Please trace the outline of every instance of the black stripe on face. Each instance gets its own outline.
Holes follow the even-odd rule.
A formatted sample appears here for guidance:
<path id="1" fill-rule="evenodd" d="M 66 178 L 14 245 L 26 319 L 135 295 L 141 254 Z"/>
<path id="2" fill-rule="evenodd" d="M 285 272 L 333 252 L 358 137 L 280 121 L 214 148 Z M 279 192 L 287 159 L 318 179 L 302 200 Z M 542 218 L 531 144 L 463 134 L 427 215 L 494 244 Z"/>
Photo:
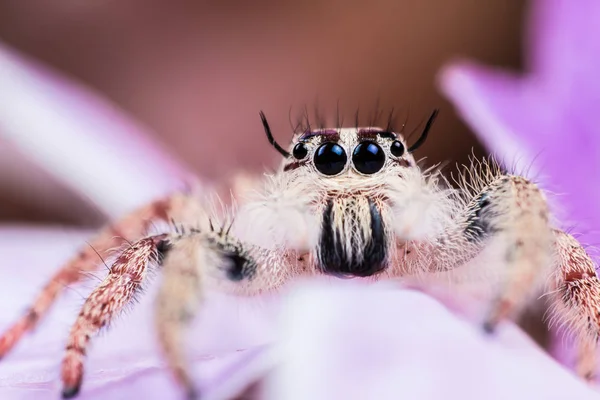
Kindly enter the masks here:
<path id="1" fill-rule="evenodd" d="M 350 276 L 365 277 L 374 275 L 385 269 L 385 262 L 387 254 L 387 240 L 381 214 L 371 199 L 369 199 L 369 205 L 371 221 L 371 235 L 366 244 L 358 243 L 352 237 L 351 242 L 353 246 L 365 245 L 360 259 L 356 254 L 348 255 L 344 247 L 345 239 L 339 231 L 334 231 L 333 222 L 333 201 L 329 201 L 323 213 L 321 236 L 319 246 L 319 262 L 321 270 L 327 274 L 342 276 Z"/>

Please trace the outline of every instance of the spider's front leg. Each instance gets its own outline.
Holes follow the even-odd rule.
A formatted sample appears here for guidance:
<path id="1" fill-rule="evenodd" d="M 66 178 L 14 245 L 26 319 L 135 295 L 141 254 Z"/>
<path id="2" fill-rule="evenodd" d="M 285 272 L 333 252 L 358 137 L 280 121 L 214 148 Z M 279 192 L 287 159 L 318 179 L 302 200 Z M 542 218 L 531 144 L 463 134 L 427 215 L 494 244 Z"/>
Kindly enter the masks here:
<path id="1" fill-rule="evenodd" d="M 442 235 L 432 249 L 430 270 L 447 271 L 471 261 L 476 262 L 478 267 L 485 263 L 503 269 L 493 274 L 499 278 L 492 303 L 484 323 L 486 331 L 493 331 L 499 321 L 525 306 L 531 295 L 547 290 L 551 305 L 552 317 L 550 322 L 565 325 L 570 333 L 574 335 L 578 349 L 576 367 L 578 375 L 589 381 L 594 380 L 597 363 L 596 355 L 600 336 L 600 282 L 596 273 L 596 265 L 579 242 L 570 235 L 551 227 L 548 208 L 544 195 L 534 184 L 519 176 L 487 174 L 487 182 L 481 182 L 482 190 L 473 195 L 462 215 L 457 218 L 457 224 Z"/>
<path id="2" fill-rule="evenodd" d="M 501 272 L 498 289 L 484 324 L 484 329 L 489 332 L 494 331 L 498 323 L 525 305 L 546 280 L 551 270 L 554 241 L 554 237 L 549 220 L 549 210 L 545 196 L 535 184 L 520 176 L 505 175 L 497 178 L 471 203 L 472 211 L 466 230 L 470 240 L 481 241 L 488 250 L 493 245 L 490 262 L 505 266 Z"/>
<path id="3" fill-rule="evenodd" d="M 254 287 L 243 283 L 249 279 L 255 280 L 260 270 L 256 260 L 265 261 L 268 257 L 264 251 L 258 251 L 237 241 L 225 232 L 203 231 L 192 229 L 187 233 L 171 235 L 165 234 L 144 238 L 134 243 L 123 251 L 112 265 L 106 278 L 88 297 L 70 332 L 62 365 L 63 398 L 72 398 L 79 393 L 84 373 L 84 358 L 92 337 L 113 320 L 139 293 L 152 267 L 162 267 L 164 278 L 159 295 L 156 310 L 156 319 L 160 342 L 170 366 L 179 382 L 186 388 L 190 398 L 195 398 L 194 386 L 187 371 L 181 343 L 182 332 L 200 306 L 207 282 L 213 279 L 236 282 L 241 286 L 250 289 Z M 266 289 L 279 283 L 277 272 L 282 270 L 275 268 L 273 274 L 257 283 L 257 289 Z"/>
<path id="4" fill-rule="evenodd" d="M 234 236 L 229 229 L 214 230 L 204 203 L 192 202 L 185 207 L 185 212 L 180 212 L 172 217 L 184 227 L 180 233 L 160 235 L 142 239 L 134 243 L 118 257 L 105 281 L 90 295 L 72 329 L 62 370 L 65 397 L 73 397 L 78 393 L 83 377 L 83 360 L 90 337 L 117 315 L 138 293 L 153 262 L 161 267 L 163 278 L 157 299 L 155 319 L 160 345 L 178 383 L 182 385 L 190 398 L 198 397 L 183 350 L 183 335 L 202 303 L 209 284 L 216 284 L 218 289 L 245 295 L 257 294 L 280 285 L 289 277 L 298 273 L 306 267 L 306 261 L 297 261 L 293 243 L 305 243 L 307 232 L 302 227 L 309 214 L 307 206 L 310 196 L 298 196 L 296 192 L 288 190 L 289 181 L 278 175 L 268 180 L 264 191 L 252 191 L 259 197 L 250 202 L 245 201 L 235 218 L 236 223 L 233 227 L 238 236 Z M 296 223 L 290 225 L 281 222 L 290 219 Z M 264 244 L 272 245 L 267 249 Z M 190 224 L 193 228 L 185 229 Z"/>
<path id="5" fill-rule="evenodd" d="M 285 175 L 277 174 L 266 178 L 263 189 L 255 189 L 236 214 L 233 229 L 210 230 L 206 232 L 193 231 L 171 238 L 163 265 L 163 281 L 157 298 L 155 320 L 161 347 L 176 380 L 185 390 L 189 398 L 197 398 L 198 394 L 191 376 L 184 350 L 185 334 L 194 317 L 202 305 L 207 289 L 214 285 L 218 290 L 249 297 L 278 287 L 294 276 L 313 273 L 310 257 L 305 257 L 314 244 L 314 234 L 318 223 L 309 205 L 313 197 L 302 192 L 303 188 L 290 187 L 290 182 Z"/>
<path id="6" fill-rule="evenodd" d="M 493 280 L 494 288 L 493 297 L 483 325 L 486 332 L 493 332 L 500 321 L 521 310 L 547 279 L 551 271 L 554 237 L 549 221 L 549 211 L 545 197 L 538 187 L 524 178 L 510 175 L 496 175 L 489 178 L 481 191 L 473 195 L 462 214 L 457 219 L 456 225 L 439 238 L 433 249 L 434 270 L 443 271 L 451 270 L 472 261 L 481 264 L 482 269 L 488 265 L 494 268 L 491 275 L 486 278 Z"/>
<path id="7" fill-rule="evenodd" d="M 242 242 L 225 230 L 205 232 L 191 232 L 172 238 L 168 244 L 168 249 L 163 265 L 163 280 L 158 296 L 155 308 L 155 320 L 158 337 L 163 353 L 176 380 L 184 389 L 189 399 L 197 399 L 199 395 L 191 376 L 187 358 L 185 354 L 185 333 L 204 302 L 206 291 L 212 285 L 227 292 L 249 296 L 277 287 L 284 281 L 289 270 L 286 260 L 282 253 L 264 249 Z"/>

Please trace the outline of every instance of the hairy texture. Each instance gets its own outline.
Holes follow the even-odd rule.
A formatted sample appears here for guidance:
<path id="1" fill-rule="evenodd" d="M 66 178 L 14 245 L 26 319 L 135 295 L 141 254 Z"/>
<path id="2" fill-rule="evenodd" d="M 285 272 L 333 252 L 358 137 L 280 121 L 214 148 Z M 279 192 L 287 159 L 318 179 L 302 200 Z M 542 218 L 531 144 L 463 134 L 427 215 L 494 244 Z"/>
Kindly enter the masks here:
<path id="1" fill-rule="evenodd" d="M 458 185 L 461 190 L 462 197 L 466 204 L 470 199 L 483 191 L 493 182 L 502 176 L 507 174 L 493 156 L 481 159 L 471 156 L 469 165 L 464 165 L 459 170 L 457 175 L 451 174 L 452 180 Z"/>
<path id="2" fill-rule="evenodd" d="M 481 220 L 490 219 L 487 223 L 488 229 L 494 236 L 490 239 L 492 246 L 498 246 L 498 253 L 491 261 L 503 265 L 506 270 L 500 282 L 499 292 L 486 319 L 486 329 L 493 330 L 499 322 L 524 304 L 549 274 L 552 263 L 553 236 L 550 228 L 546 200 L 538 188 L 523 177 L 505 176 L 494 182 L 485 192 L 490 196 L 490 203 L 481 210 L 490 209 L 480 216 Z"/>
<path id="3" fill-rule="evenodd" d="M 317 193 L 305 187 L 302 183 L 281 174 L 276 175 L 266 175 L 262 189 L 260 186 L 253 191 L 247 190 L 243 199 L 245 204 L 241 206 L 236 219 L 236 233 L 243 239 L 263 247 L 273 249 L 284 247 L 299 250 L 307 250 L 313 248 L 316 243 L 318 235 L 319 222 L 314 215 L 312 204 L 316 201 Z M 256 231 L 262 232 L 258 237 Z"/>
<path id="4" fill-rule="evenodd" d="M 384 270 L 387 265 L 389 248 L 388 236 L 384 222 L 387 211 L 380 201 L 358 196 L 348 196 L 329 201 L 322 211 L 323 217 L 321 229 L 321 237 L 316 256 L 319 261 L 319 268 L 324 272 L 337 275 L 364 276 L 371 276 Z"/>
<path id="5" fill-rule="evenodd" d="M 163 266 L 163 280 L 157 298 L 155 310 L 155 324 L 161 349 L 177 382 L 184 388 L 187 398 L 194 399 L 200 395 L 190 375 L 188 361 L 185 355 L 185 334 L 199 309 L 210 286 L 214 286 L 226 292 L 248 295 L 256 294 L 276 287 L 282 283 L 282 271 L 294 271 L 283 263 L 285 258 L 268 250 L 243 243 L 231 235 L 228 230 L 223 228 L 218 231 L 202 231 L 194 229 L 177 235 L 172 235 L 166 240 Z"/>
<path id="6" fill-rule="evenodd" d="M 73 398 L 79 391 L 83 377 L 84 368 L 83 363 L 87 348 L 93 335 L 108 324 L 123 308 L 131 302 L 139 291 L 148 273 L 149 264 L 157 255 L 156 244 L 166 236 L 157 236 L 143 239 L 135 243 L 122 252 L 111 267 L 108 275 L 98 287 L 90 294 L 72 328 L 68 340 L 62 366 L 63 398 Z"/>
<path id="7" fill-rule="evenodd" d="M 0 357 L 6 355 L 21 338 L 25 334 L 33 329 L 40 320 L 45 316 L 60 294 L 70 285 L 85 279 L 87 273 L 95 270 L 104 263 L 102 257 L 107 256 L 110 249 L 119 247 L 126 241 L 133 241 L 141 237 L 152 225 L 153 221 L 167 221 L 170 212 L 173 207 L 178 207 L 179 198 L 175 197 L 156 201 L 138 210 L 105 228 L 72 259 L 65 264 L 50 280 L 42 289 L 39 294 L 22 317 L 16 321 L 14 325 L 0 336 Z"/>
<path id="8" fill-rule="evenodd" d="M 439 235 L 453 223 L 452 219 L 461 210 L 457 207 L 455 191 L 444 185 L 440 175 L 437 170 L 431 172 L 427 171 L 423 172 L 417 169 L 408 169 L 402 172 L 401 178 L 390 182 L 389 189 L 386 194 L 392 202 L 393 222 L 394 230 L 400 239 L 409 240 L 415 240 L 431 238 Z"/>
<path id="9" fill-rule="evenodd" d="M 225 204 L 217 194 L 177 193 L 116 224 L 120 230 L 102 234 L 139 236 L 152 225 L 155 235 L 140 239 L 118 254 L 108 276 L 90 295 L 72 329 L 63 366 L 64 396 L 76 395 L 83 379 L 83 358 L 92 335 L 108 324 L 135 296 L 147 276 L 149 263 L 156 259 L 161 264 L 162 280 L 156 303 L 155 325 L 162 352 L 174 377 L 190 399 L 199 396 L 186 356 L 186 332 L 212 289 L 246 297 L 273 290 L 300 275 L 323 274 L 371 279 L 446 279 L 456 287 L 479 274 L 492 293 L 482 325 L 490 333 L 503 320 L 517 315 L 551 276 L 554 283 L 554 316 L 571 327 L 580 342 L 579 373 L 590 379 L 596 360 L 588 354 L 597 347 L 599 286 L 592 261 L 570 236 L 553 230 L 545 195 L 535 184 L 520 176 L 503 174 L 493 160 L 475 161 L 461 173 L 456 190 L 442 178 L 437 167 L 422 171 L 399 134 L 372 127 L 329 129 L 306 132 L 296 137 L 277 173 L 265 177 L 263 185 L 256 187 L 251 177 L 235 179 L 230 204 Z M 95 263 L 67 267 L 73 274 L 96 267 Z M 166 228 L 141 218 L 168 222 Z M 110 241 L 100 246 L 103 251 L 114 244 Z M 303 150 L 294 154 L 293 147 L 299 143 Z"/>
<path id="10" fill-rule="evenodd" d="M 557 324 L 562 326 L 569 333 L 574 335 L 579 348 L 577 362 L 578 374 L 591 381 L 595 378 L 597 366 L 596 348 L 600 332 L 600 281 L 596 274 L 596 266 L 579 242 L 570 235 L 555 229 L 556 244 L 554 256 L 557 267 L 554 271 L 548 284 L 548 290 L 551 307 L 549 320 L 551 325 Z"/>

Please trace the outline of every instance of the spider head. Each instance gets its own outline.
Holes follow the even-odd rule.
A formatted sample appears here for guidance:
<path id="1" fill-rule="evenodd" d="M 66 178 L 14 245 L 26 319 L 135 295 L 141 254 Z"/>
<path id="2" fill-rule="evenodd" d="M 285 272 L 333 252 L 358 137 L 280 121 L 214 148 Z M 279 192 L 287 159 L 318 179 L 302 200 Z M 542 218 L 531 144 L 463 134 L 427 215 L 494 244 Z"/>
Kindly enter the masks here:
<path id="1" fill-rule="evenodd" d="M 263 123 L 270 142 L 284 157 L 280 171 L 284 184 L 282 190 L 287 193 L 293 193 L 297 200 L 292 202 L 294 209 L 303 208 L 306 214 L 315 215 L 318 220 L 319 232 L 313 251 L 319 267 L 324 273 L 347 276 L 371 276 L 384 270 L 389 260 L 389 254 L 395 242 L 392 216 L 393 210 L 403 198 L 398 192 L 411 192 L 410 181 L 416 177 L 418 182 L 422 174 L 412 154 L 424 141 L 437 112 L 436 110 L 431 116 L 421 136 L 412 146 L 408 146 L 401 134 L 374 127 L 342 128 L 309 130 L 295 135 L 289 149 L 285 150 L 275 142 L 263 114 Z"/>
<path id="2" fill-rule="evenodd" d="M 323 180 L 324 184 L 331 183 L 331 179 L 338 182 L 347 181 L 383 179 L 387 173 L 391 173 L 399 167 L 408 167 L 415 164 L 415 160 L 406 149 L 406 144 L 401 135 L 378 128 L 367 127 L 363 128 L 324 129 L 308 131 L 298 135 L 291 148 L 290 155 L 283 163 L 283 172 L 291 172 L 314 175 L 315 179 Z"/>
<path id="3" fill-rule="evenodd" d="M 295 136 L 288 151 L 283 149 L 274 139 L 264 114 L 260 113 L 268 140 L 284 157 L 282 165 L 283 172 L 292 172 L 296 175 L 308 177 L 312 176 L 316 179 L 331 183 L 337 181 L 345 184 L 358 181 L 385 181 L 386 176 L 398 176 L 398 169 L 417 166 L 411 153 L 423 144 L 428 134 L 430 128 L 439 111 L 435 110 L 431 115 L 420 137 L 412 146 L 408 147 L 404 139 L 400 134 L 374 127 L 325 129 L 309 130 Z"/>

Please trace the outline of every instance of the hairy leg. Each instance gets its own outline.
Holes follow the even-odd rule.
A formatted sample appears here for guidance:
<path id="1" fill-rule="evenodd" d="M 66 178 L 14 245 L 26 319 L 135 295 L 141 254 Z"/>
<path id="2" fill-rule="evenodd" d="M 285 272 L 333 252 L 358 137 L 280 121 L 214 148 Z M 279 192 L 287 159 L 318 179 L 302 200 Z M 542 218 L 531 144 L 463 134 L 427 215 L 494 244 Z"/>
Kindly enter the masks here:
<path id="1" fill-rule="evenodd" d="M 493 290 L 490 307 L 484 321 L 484 329 L 491 333 L 501 320 L 521 310 L 541 286 L 550 273 L 554 238 L 548 219 L 548 208 L 544 195 L 534 184 L 521 177 L 496 173 L 485 175 L 475 187 L 468 190 L 469 198 L 460 201 L 462 209 L 441 234 L 434 239 L 413 244 L 407 260 L 417 265 L 412 269 L 442 274 L 452 282 L 462 278 L 463 273 L 472 271 L 470 267 L 466 269 L 467 264 L 474 262 L 481 267 L 476 273 L 482 273 Z"/>
<path id="2" fill-rule="evenodd" d="M 576 363 L 577 374 L 588 381 L 592 381 L 596 378 L 598 342 L 600 331 L 600 281 L 597 276 L 595 264 L 578 241 L 570 235 L 555 229 L 556 244 L 555 249 L 555 267 L 550 284 L 549 290 L 551 305 L 550 324 L 556 323 L 564 326 L 568 329 L 568 333 L 573 334 L 578 348 Z"/>
<path id="3" fill-rule="evenodd" d="M 62 364 L 63 398 L 71 398 L 78 394 L 82 381 L 84 372 L 83 361 L 92 336 L 109 323 L 126 305 L 130 303 L 141 288 L 148 273 L 149 265 L 153 262 L 159 261 L 160 253 L 158 245 L 165 239 L 167 235 L 160 235 L 142 239 L 136 242 L 123 251 L 112 265 L 109 273 L 103 281 L 88 297 L 72 328 L 67 342 L 66 351 Z"/>
<path id="4" fill-rule="evenodd" d="M 205 286 L 215 271 L 225 272 L 227 280 L 220 276 L 216 281 L 221 289 L 232 290 L 236 293 L 250 295 L 275 286 L 289 275 L 299 272 L 306 272 L 306 263 L 297 261 L 295 268 L 283 268 L 283 259 L 295 261 L 295 252 L 291 251 L 279 258 L 280 252 L 253 247 L 244 245 L 223 229 L 216 233 L 212 227 L 211 218 L 220 219 L 221 213 L 230 213 L 219 200 L 221 211 L 213 199 L 207 198 L 208 203 L 186 194 L 179 193 L 166 200 L 169 207 L 165 207 L 159 219 L 173 222 L 176 233 L 143 238 L 134 243 L 119 256 L 105 281 L 90 295 L 72 329 L 62 367 L 63 397 L 77 396 L 83 377 L 83 363 L 86 349 L 92 335 L 105 326 L 134 298 L 146 277 L 149 266 L 157 257 L 160 265 L 164 262 L 165 280 L 161 289 L 157 305 L 157 322 L 160 341 L 168 360 L 180 382 L 184 383 L 190 396 L 194 395 L 193 385 L 186 374 L 185 361 L 180 350 L 179 338 L 187 323 L 201 304 Z M 242 188 L 234 188 L 232 195 L 247 191 L 247 187 L 241 184 Z M 251 285 L 236 282 L 253 276 Z M 275 206 L 285 209 L 290 206 L 275 202 Z M 256 238 L 256 227 L 248 226 L 255 233 L 249 236 Z M 169 260 L 162 259 L 169 254 Z M 261 273 L 262 269 L 270 275 Z M 182 227 L 193 227 L 186 230 Z M 234 285 L 228 288 L 227 283 Z M 270 206 L 265 203 L 263 208 Z"/>
<path id="5" fill-rule="evenodd" d="M 466 184 L 463 179 L 462 188 L 471 195 L 458 203 L 464 203 L 453 222 L 434 240 L 398 243 L 399 252 L 405 264 L 409 264 L 410 270 L 441 273 L 452 282 L 461 277 L 461 268 L 471 261 L 476 269 L 486 263 L 496 268 L 504 267 L 490 278 L 498 279 L 491 308 L 483 326 L 488 330 L 493 330 L 499 321 L 524 305 L 530 295 L 539 294 L 546 286 L 551 304 L 551 324 L 556 323 L 567 326 L 568 332 L 574 335 L 578 349 L 576 364 L 577 374 L 590 382 L 596 377 L 597 356 L 600 333 L 600 280 L 597 276 L 595 264 L 578 241 L 564 232 L 551 228 L 548 219 L 548 208 L 544 196 L 536 186 L 522 177 L 501 174 L 495 163 L 477 162 L 468 173 L 475 183 Z M 459 276 L 445 275 L 457 271 Z"/>
<path id="6" fill-rule="evenodd" d="M 500 277 L 498 290 L 483 327 L 488 331 L 493 331 L 499 322 L 521 308 L 535 292 L 547 276 L 551 269 L 554 238 L 549 221 L 549 211 L 545 197 L 535 185 L 524 178 L 517 176 L 502 176 L 496 180 L 476 198 L 473 217 L 467 228 L 468 233 L 472 235 L 472 239 L 484 241 L 486 246 L 497 246 L 498 252 L 491 252 L 493 260 L 488 261 L 505 266 Z"/>
<path id="7" fill-rule="evenodd" d="M 46 284 L 22 316 L 6 331 L 0 337 L 0 357 L 6 355 L 28 331 L 33 330 L 37 324 L 47 313 L 58 297 L 67 286 L 82 280 L 86 277 L 85 272 L 95 271 L 101 263 L 100 256 L 106 255 L 109 250 L 120 246 L 125 241 L 133 241 L 142 237 L 154 221 L 167 221 L 171 215 L 184 207 L 185 195 L 178 194 L 171 197 L 154 202 L 136 211 L 117 222 L 109 225 L 105 228 L 86 246 L 82 248 L 80 252 L 57 271 Z"/>
<path id="8" fill-rule="evenodd" d="M 185 290 L 190 286 L 199 283 L 193 280 L 194 257 L 206 248 L 206 243 L 213 243 L 212 238 L 221 238 L 223 246 L 218 247 L 220 257 L 224 253 L 234 261 L 233 269 L 228 270 L 228 278 L 232 280 L 244 279 L 247 269 L 237 271 L 241 258 L 245 253 L 240 251 L 239 244 L 232 247 L 232 240 L 224 240 L 229 235 L 222 230 L 218 236 L 213 230 L 205 203 L 192 196 L 180 192 L 167 199 L 170 206 L 160 217 L 162 221 L 169 220 L 172 224 L 176 221 L 186 221 L 192 228 L 184 232 L 178 233 L 182 226 L 173 226 L 177 232 L 173 234 L 162 234 L 141 239 L 132 244 L 120 253 L 110 269 L 108 276 L 89 296 L 71 331 L 62 367 L 63 397 L 73 397 L 78 393 L 83 377 L 83 364 L 86 348 L 92 336 L 105 326 L 128 304 L 133 300 L 146 278 L 149 266 L 154 263 L 161 267 L 167 254 L 175 255 L 175 260 L 168 262 L 166 270 L 170 271 L 169 265 L 175 265 L 174 274 L 189 273 L 181 279 L 182 291 L 168 295 L 183 296 L 190 292 Z M 219 211 L 213 210 L 214 215 L 218 217 Z M 183 253 L 178 252 L 179 247 L 185 249 Z M 167 277 L 173 274 L 167 273 Z"/>
<path id="9" fill-rule="evenodd" d="M 192 232 L 173 238 L 169 244 L 168 251 L 163 266 L 163 279 L 156 303 L 155 320 L 158 337 L 163 353 L 177 382 L 183 387 L 189 399 L 199 398 L 199 394 L 191 377 L 184 349 L 185 333 L 202 305 L 207 287 L 216 284 L 225 291 L 246 295 L 253 295 L 280 285 L 290 271 L 286 267 L 286 263 L 276 252 L 259 249 L 241 242 L 225 231 Z"/>

